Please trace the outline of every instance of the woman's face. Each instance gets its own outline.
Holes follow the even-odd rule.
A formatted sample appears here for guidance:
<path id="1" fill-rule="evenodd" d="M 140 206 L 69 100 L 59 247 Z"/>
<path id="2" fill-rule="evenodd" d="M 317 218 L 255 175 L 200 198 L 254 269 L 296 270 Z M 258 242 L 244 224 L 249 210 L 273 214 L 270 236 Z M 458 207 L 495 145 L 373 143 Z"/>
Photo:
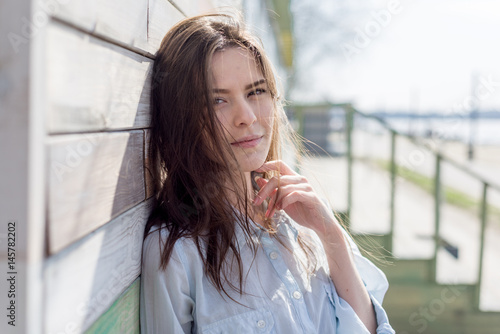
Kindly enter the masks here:
<path id="1" fill-rule="evenodd" d="M 224 129 L 225 136 L 233 151 L 242 172 L 249 172 L 258 168 L 265 162 L 271 143 L 274 115 L 274 101 L 268 89 L 267 83 L 254 58 L 249 51 L 237 47 L 233 47 L 214 53 L 211 66 L 214 107 L 216 114 Z"/>

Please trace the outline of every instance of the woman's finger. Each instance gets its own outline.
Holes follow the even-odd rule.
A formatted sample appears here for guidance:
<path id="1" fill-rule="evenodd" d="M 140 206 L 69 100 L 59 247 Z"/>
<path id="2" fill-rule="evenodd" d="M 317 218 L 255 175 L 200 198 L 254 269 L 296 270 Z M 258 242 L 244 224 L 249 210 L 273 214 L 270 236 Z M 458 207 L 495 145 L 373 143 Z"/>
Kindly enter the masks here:
<path id="1" fill-rule="evenodd" d="M 302 183 L 300 184 L 292 184 L 281 187 L 278 196 L 276 200 L 276 203 L 280 206 L 279 204 L 281 203 L 283 199 L 291 193 L 295 191 L 310 192 L 314 191 L 313 190 L 312 186 L 306 183 Z"/>
<path id="2" fill-rule="evenodd" d="M 278 171 L 281 175 L 298 175 L 297 173 L 290 168 L 287 164 L 280 160 L 276 160 L 272 161 L 269 161 L 263 164 L 262 166 L 255 170 L 255 171 L 260 172 Z"/>
<path id="3" fill-rule="evenodd" d="M 307 180 L 303 177 L 297 174 L 295 175 L 287 175 L 279 177 L 273 177 L 269 180 L 265 180 L 261 178 L 257 178 L 256 182 L 259 185 L 260 189 L 256 196 L 254 200 L 254 205 L 260 205 L 266 198 L 270 197 L 273 191 L 278 188 L 291 184 L 307 183 Z"/>
<path id="4" fill-rule="evenodd" d="M 268 183 L 268 181 L 262 177 L 258 176 L 255 180 L 259 188 L 259 190 Z"/>
<path id="5" fill-rule="evenodd" d="M 285 209 L 289 205 L 293 203 L 289 203 L 284 200 L 292 194 L 297 192 L 304 193 L 311 193 L 312 195 L 313 190 L 311 186 L 305 182 L 301 184 L 293 184 L 282 187 L 280 187 L 280 191 L 276 193 L 276 197 L 273 197 L 273 201 L 269 203 L 268 210 L 269 216 L 273 215 L 275 210 Z M 314 199 L 314 195 L 313 197 L 306 199 Z M 308 205 L 306 202 L 302 204 Z"/>
<path id="6" fill-rule="evenodd" d="M 315 200 L 315 196 L 312 192 L 300 190 L 295 190 L 282 197 L 281 202 L 278 202 L 278 208 L 281 209 L 285 209 L 289 206 L 293 204 L 298 202 L 305 203 L 310 203 Z"/>

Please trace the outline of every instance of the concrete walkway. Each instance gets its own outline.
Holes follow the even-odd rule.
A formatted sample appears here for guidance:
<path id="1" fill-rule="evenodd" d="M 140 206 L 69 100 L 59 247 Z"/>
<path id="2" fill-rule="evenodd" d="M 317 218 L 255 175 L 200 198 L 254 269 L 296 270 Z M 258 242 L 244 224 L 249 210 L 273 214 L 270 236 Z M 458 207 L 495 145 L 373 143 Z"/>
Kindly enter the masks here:
<path id="1" fill-rule="evenodd" d="M 396 187 L 394 246 L 394 253 L 397 257 L 410 259 L 419 258 L 431 258 L 433 254 L 433 243 L 431 238 L 434 232 L 434 206 L 433 197 L 417 186 L 398 177 Z M 354 231 L 386 234 L 389 230 L 389 210 L 390 182 L 389 173 L 381 169 L 371 162 L 375 157 L 388 156 L 382 147 L 391 147 L 383 144 L 384 139 L 367 141 L 375 147 L 363 149 L 373 159 L 361 162 L 356 161 L 353 166 L 353 202 L 351 224 Z M 453 245 L 459 247 L 459 258 L 455 259 L 442 248 L 438 254 L 438 281 L 444 283 L 476 283 L 479 263 L 479 219 L 477 213 L 443 203 L 440 235 Z M 347 163 L 345 158 L 335 158 L 316 157 L 304 159 L 301 164 L 301 171 L 309 180 L 320 195 L 328 199 L 335 210 L 344 211 L 347 207 Z M 490 223 L 486 237 L 481 306 L 483 310 L 500 310 L 500 270 L 498 263 L 500 256 L 500 226 Z M 419 172 L 432 170 L 432 163 L 426 162 L 428 156 L 419 166 Z M 446 178 L 451 184 L 460 184 L 463 177 L 453 180 L 447 173 Z M 409 154 L 403 150 L 397 152 L 402 155 Z M 359 145 L 357 149 L 358 157 L 360 150 Z"/>
<path id="2" fill-rule="evenodd" d="M 437 150 L 441 151 L 443 155 L 470 169 L 491 184 L 500 185 L 500 146 L 478 146 L 475 150 L 475 160 L 467 161 L 467 146 L 462 143 L 454 142 L 439 142 L 427 139 L 423 141 Z M 398 137 L 396 144 L 396 161 L 399 166 L 403 166 L 431 178 L 435 176 L 435 157 L 431 152 L 414 144 L 406 138 Z M 390 144 L 388 135 L 378 135 L 360 131 L 356 131 L 353 138 L 354 146 L 354 156 L 389 161 L 390 157 Z M 475 178 L 455 167 L 450 163 L 443 161 L 441 167 L 442 185 L 450 186 L 479 200 L 482 195 L 482 184 Z M 490 188 L 488 198 L 489 203 L 500 208 L 500 191 Z"/>

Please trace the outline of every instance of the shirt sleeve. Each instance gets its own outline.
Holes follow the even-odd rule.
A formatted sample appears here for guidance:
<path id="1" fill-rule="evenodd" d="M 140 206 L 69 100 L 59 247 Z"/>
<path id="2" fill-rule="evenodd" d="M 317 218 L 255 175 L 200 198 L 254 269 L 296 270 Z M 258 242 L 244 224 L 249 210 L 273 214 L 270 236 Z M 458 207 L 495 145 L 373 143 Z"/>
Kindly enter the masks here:
<path id="1" fill-rule="evenodd" d="M 159 240 L 161 232 L 156 231 L 147 236 L 143 245 L 143 252 L 141 282 L 140 313 L 141 333 L 145 334 L 164 333 L 191 333 L 191 329 L 193 322 L 192 310 L 194 309 L 194 301 L 190 295 L 190 289 L 188 277 L 183 263 L 179 255 L 180 240 L 176 243 L 169 262 L 165 270 L 159 269 L 161 254 L 160 244 Z"/>
<path id="2" fill-rule="evenodd" d="M 349 235 L 343 229 L 343 232 L 351 247 L 356 267 L 371 299 L 376 316 L 377 324 L 376 334 L 391 334 L 395 333 L 391 326 L 387 315 L 382 306 L 383 299 L 389 285 L 385 274 L 370 261 L 361 254 L 357 246 Z M 351 306 L 337 294 L 335 288 L 333 288 L 334 303 L 339 306 L 336 309 L 338 320 L 338 333 L 352 333 L 352 329 L 360 326 L 364 329 L 366 333 L 369 333 Z"/>
<path id="3" fill-rule="evenodd" d="M 394 334 L 395 332 L 390 325 L 388 317 L 382 306 L 384 296 L 388 289 L 389 285 L 385 274 L 370 261 L 361 254 L 359 249 L 351 237 L 341 225 L 342 231 L 351 248 L 355 266 L 367 290 L 373 305 L 377 322 L 376 334 Z M 360 328 L 361 333 L 365 333 L 369 334 L 369 332 L 350 305 L 338 295 L 332 281 L 331 283 L 333 302 L 336 307 L 336 312 L 338 320 L 338 327 L 337 329 L 339 334 L 348 334 L 353 332 L 353 328 Z M 326 206 L 331 210 L 331 206 L 327 200 L 323 199 Z"/>

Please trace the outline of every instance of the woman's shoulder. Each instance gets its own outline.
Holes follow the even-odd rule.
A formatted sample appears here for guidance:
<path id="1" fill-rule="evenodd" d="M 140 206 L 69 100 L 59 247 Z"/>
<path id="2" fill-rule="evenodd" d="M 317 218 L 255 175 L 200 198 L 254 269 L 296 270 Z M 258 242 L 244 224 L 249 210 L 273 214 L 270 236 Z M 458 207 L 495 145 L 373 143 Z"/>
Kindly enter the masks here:
<path id="1" fill-rule="evenodd" d="M 170 232 L 164 223 L 164 225 L 152 227 L 145 237 L 143 244 L 143 259 L 155 260 L 159 263 L 168 240 Z M 197 248 L 193 238 L 184 236 L 174 241 L 170 261 L 186 263 L 189 261 L 194 261 L 199 256 Z"/>

